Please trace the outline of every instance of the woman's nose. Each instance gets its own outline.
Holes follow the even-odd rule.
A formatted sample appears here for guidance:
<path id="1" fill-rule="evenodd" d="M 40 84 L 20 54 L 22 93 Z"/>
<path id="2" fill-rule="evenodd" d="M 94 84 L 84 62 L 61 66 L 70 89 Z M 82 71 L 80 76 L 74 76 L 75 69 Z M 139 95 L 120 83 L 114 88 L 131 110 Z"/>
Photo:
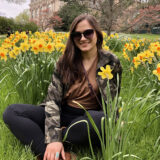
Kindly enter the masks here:
<path id="1" fill-rule="evenodd" d="M 86 39 L 84 35 L 82 33 L 81 35 L 81 39 L 79 40 L 85 40 Z"/>

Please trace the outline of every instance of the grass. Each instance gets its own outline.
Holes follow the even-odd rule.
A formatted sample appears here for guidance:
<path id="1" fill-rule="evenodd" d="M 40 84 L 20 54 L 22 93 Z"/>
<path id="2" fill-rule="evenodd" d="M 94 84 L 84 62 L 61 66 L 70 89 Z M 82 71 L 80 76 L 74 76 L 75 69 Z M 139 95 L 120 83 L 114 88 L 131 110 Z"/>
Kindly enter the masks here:
<path id="1" fill-rule="evenodd" d="M 140 39 L 145 38 L 151 40 L 156 40 L 160 39 L 160 35 L 158 34 L 131 34 L 119 33 L 119 36 L 126 37 L 128 37 L 138 39 L 136 38 Z"/>
<path id="2" fill-rule="evenodd" d="M 2 43 L 6 37 L 6 35 L 0 35 L 0 47 Z"/>
<path id="3" fill-rule="evenodd" d="M 155 107 L 153 107 L 153 104 L 160 101 L 160 96 L 155 97 L 151 92 L 152 90 L 152 86 L 147 86 L 139 87 L 143 85 L 143 80 L 136 77 L 131 74 L 127 68 L 126 64 L 120 53 L 116 53 L 118 57 L 119 57 L 123 67 L 122 83 L 121 88 L 121 92 L 120 97 L 122 97 L 122 101 L 121 105 L 126 106 L 127 111 L 130 112 L 130 116 L 127 118 L 130 123 L 126 126 L 131 128 L 131 129 L 126 146 L 130 146 L 126 150 L 130 153 L 135 154 L 143 160 L 160 160 L 160 139 L 159 141 L 160 135 L 160 122 L 159 118 L 155 119 L 158 109 Z M 9 130 L 4 124 L 2 118 L 0 118 L 0 160 L 36 160 L 36 157 L 32 153 L 28 146 L 23 146 L 12 134 Z M 2 65 L 0 62 L 0 117 L 2 117 L 4 111 L 7 106 L 14 103 L 23 103 L 16 91 L 16 90 L 12 89 L 14 84 L 9 76 L 5 79 L 2 79 L 9 73 L 5 72 L 1 74 Z M 78 155 L 78 159 L 85 157 L 91 157 L 90 151 L 87 147 L 81 148 L 74 147 L 73 149 Z M 151 39 L 156 39 L 158 35 L 139 35 Z M 95 150 L 97 160 L 102 160 L 100 151 Z M 130 157 L 124 159 L 130 160 L 134 160 L 136 158 Z M 0 38 L 0 42 L 1 44 L 4 38 Z M 138 35 L 126 35 L 133 37 Z M 121 160 L 122 158 L 117 159 L 115 160 Z M 127 34 L 123 34 L 122 37 Z"/>

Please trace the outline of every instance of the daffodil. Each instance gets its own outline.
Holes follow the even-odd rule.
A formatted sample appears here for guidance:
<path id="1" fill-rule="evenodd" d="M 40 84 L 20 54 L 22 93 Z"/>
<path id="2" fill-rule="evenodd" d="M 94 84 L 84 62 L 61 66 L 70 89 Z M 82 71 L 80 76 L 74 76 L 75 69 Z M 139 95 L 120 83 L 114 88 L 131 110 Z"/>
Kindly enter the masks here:
<path id="1" fill-rule="evenodd" d="M 140 43 L 135 43 L 135 49 L 138 49 L 140 45 L 138 44 Z"/>
<path id="2" fill-rule="evenodd" d="M 160 62 L 157 66 L 157 69 L 155 70 L 153 70 L 153 74 L 155 74 L 158 78 L 159 81 L 160 79 Z"/>
<path id="3" fill-rule="evenodd" d="M 6 61 L 7 59 L 7 50 L 0 47 L 0 56 L 1 60 L 2 60 Z"/>
<path id="4" fill-rule="evenodd" d="M 52 53 L 54 49 L 54 43 L 48 43 L 45 47 L 44 51 L 47 52 Z"/>
<path id="5" fill-rule="evenodd" d="M 137 67 L 141 64 L 140 57 L 134 57 L 133 59 L 134 67 L 137 68 L 139 68 Z"/>
<path id="6" fill-rule="evenodd" d="M 122 108 L 121 106 L 118 110 L 119 113 L 122 112 Z"/>
<path id="7" fill-rule="evenodd" d="M 132 67 L 130 69 L 132 74 L 134 72 L 134 68 Z"/>
<path id="8" fill-rule="evenodd" d="M 14 52 L 12 51 L 9 52 L 9 57 L 15 59 L 16 59 L 16 56 Z"/>
<path id="9" fill-rule="evenodd" d="M 106 45 L 102 47 L 104 48 L 104 49 L 108 51 L 109 49 L 110 48 Z"/>
<path id="10" fill-rule="evenodd" d="M 113 77 L 112 72 L 111 74 L 112 70 L 110 66 L 111 65 L 106 65 L 106 68 L 102 67 L 100 67 L 100 70 L 103 72 L 98 72 L 98 75 L 100 75 L 102 79 L 107 79 L 105 78 L 109 79 L 112 79 Z"/>
<path id="11" fill-rule="evenodd" d="M 118 40 L 119 36 L 118 33 L 115 33 L 115 36 Z"/>
<path id="12" fill-rule="evenodd" d="M 35 44 L 33 44 L 31 50 L 32 50 L 34 54 L 38 54 L 39 50 L 37 45 Z"/>
<path id="13" fill-rule="evenodd" d="M 22 43 L 21 42 L 20 49 L 21 50 L 24 52 L 28 51 L 29 49 L 29 44 L 26 42 Z"/>
<path id="14" fill-rule="evenodd" d="M 114 38 L 114 34 L 111 34 L 110 37 L 113 38 Z"/>
<path id="15" fill-rule="evenodd" d="M 124 58 L 128 60 L 129 62 L 130 60 L 130 59 L 126 52 L 124 50 L 123 54 Z"/>

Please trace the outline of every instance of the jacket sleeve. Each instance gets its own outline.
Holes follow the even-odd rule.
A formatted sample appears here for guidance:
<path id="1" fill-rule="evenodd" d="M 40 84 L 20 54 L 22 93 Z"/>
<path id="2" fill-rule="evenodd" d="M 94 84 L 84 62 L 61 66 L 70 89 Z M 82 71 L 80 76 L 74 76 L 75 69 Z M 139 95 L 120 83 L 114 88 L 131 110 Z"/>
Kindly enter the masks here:
<path id="1" fill-rule="evenodd" d="M 112 69 L 113 79 L 111 81 L 110 85 L 112 98 L 114 98 L 115 97 L 117 93 L 117 88 L 118 90 L 118 95 L 120 92 L 121 85 L 122 71 L 122 67 L 118 58 L 115 58 L 114 62 L 113 63 L 113 71 Z M 119 82 L 117 81 L 119 78 Z"/>
<path id="2" fill-rule="evenodd" d="M 52 81 L 49 86 L 48 89 L 48 94 L 46 99 L 45 112 L 45 117 L 46 115 L 45 122 L 45 143 L 49 143 L 58 141 L 62 141 L 61 131 L 60 126 L 60 112 L 61 108 L 62 94 L 62 84 L 60 80 L 59 76 L 56 71 L 55 71 L 52 76 Z"/>

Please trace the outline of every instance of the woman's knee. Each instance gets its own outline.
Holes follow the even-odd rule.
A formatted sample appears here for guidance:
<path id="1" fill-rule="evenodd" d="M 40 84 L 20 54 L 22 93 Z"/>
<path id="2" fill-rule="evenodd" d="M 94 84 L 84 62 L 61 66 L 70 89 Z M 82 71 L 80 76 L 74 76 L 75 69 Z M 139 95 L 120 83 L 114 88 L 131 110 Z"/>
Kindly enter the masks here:
<path id="1" fill-rule="evenodd" d="M 13 119 L 11 119 L 15 116 L 14 109 L 16 105 L 17 104 L 11 104 L 13 105 L 9 105 L 5 110 L 3 114 L 3 120 L 6 124 L 10 124 L 8 123 L 12 122 Z"/>

